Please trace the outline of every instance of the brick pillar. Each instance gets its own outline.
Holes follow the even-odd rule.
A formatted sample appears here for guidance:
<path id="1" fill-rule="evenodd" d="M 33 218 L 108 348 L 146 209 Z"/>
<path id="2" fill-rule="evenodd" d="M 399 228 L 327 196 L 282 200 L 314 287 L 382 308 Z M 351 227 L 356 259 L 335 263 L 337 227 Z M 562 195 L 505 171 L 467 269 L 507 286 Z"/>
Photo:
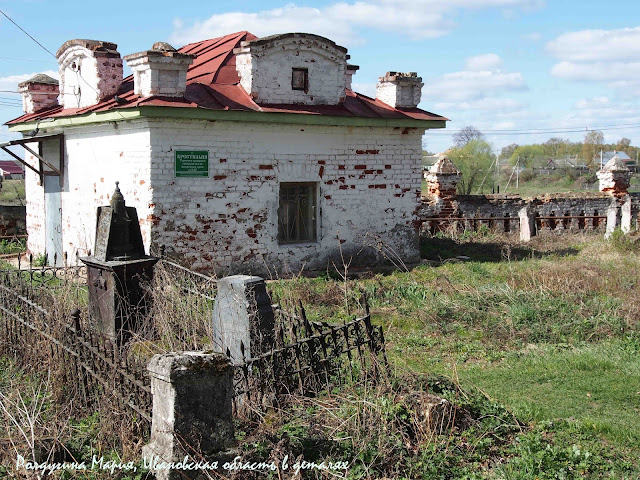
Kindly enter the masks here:
<path id="1" fill-rule="evenodd" d="M 218 353 L 190 352 L 176 352 L 154 356 L 148 366 L 151 379 L 151 387 L 153 398 L 153 411 L 150 443 L 143 447 L 143 456 L 158 480 L 177 480 L 202 475 L 203 470 L 191 470 L 186 466 L 180 469 L 152 468 L 162 463 L 182 462 L 186 456 L 188 462 L 220 461 L 233 458 L 235 453 L 230 449 L 235 443 L 232 413 L 233 387 L 233 368 L 225 355 Z"/>
<path id="2" fill-rule="evenodd" d="M 626 196 L 630 183 L 630 172 L 622 160 L 616 155 L 599 171 L 596 173 L 599 180 L 599 188 L 601 192 L 607 192 L 616 197 L 620 198 Z"/>
<path id="3" fill-rule="evenodd" d="M 437 205 L 438 216 L 445 218 L 453 216 L 456 210 L 456 190 L 459 179 L 460 173 L 455 166 L 446 155 L 441 155 L 434 165 L 424 174 L 428 187 L 428 194 Z"/>

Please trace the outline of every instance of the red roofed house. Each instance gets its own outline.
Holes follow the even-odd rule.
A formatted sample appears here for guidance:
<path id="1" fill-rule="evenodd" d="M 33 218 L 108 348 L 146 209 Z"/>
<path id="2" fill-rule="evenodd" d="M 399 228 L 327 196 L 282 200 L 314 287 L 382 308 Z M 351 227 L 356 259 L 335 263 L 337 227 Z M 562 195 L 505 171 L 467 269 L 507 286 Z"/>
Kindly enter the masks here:
<path id="1" fill-rule="evenodd" d="M 0 175 L 5 179 L 24 179 L 24 171 L 20 165 L 14 161 L 10 160 L 0 161 Z"/>
<path id="2" fill-rule="evenodd" d="M 258 38 L 246 31 L 175 48 L 159 42 L 152 49 L 123 57 L 134 74 L 122 80 L 122 61 L 114 43 L 86 40 L 69 40 L 57 52 L 61 83 L 41 75 L 21 84 L 26 114 L 7 123 L 11 131 L 24 133 L 24 139 L 10 143 L 26 147 L 26 172 L 28 247 L 32 253 L 68 254 L 71 259 L 94 248 L 96 206 L 107 204 L 118 180 L 128 206 L 137 207 L 146 248 L 165 245 L 167 254 L 185 259 L 198 270 L 255 273 L 326 269 L 343 254 L 357 263 L 376 263 L 390 255 L 411 263 L 419 259 L 416 212 L 420 204 L 422 136 L 426 129 L 445 127 L 446 118 L 418 109 L 422 84 L 416 74 L 387 73 L 378 83 L 376 100 L 351 91 L 351 78 L 358 67 L 348 64 L 348 50 L 321 36 L 297 33 Z"/>

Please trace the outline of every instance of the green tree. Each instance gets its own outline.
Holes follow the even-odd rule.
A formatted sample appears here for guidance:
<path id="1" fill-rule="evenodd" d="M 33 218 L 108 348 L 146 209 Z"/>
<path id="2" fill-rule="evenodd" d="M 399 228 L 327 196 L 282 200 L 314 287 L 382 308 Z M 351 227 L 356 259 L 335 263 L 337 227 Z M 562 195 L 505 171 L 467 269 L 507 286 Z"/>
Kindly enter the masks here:
<path id="1" fill-rule="evenodd" d="M 564 156 L 568 154 L 568 147 L 569 141 L 561 138 L 554 137 L 549 139 L 542 145 L 544 149 L 544 154 L 551 158 L 559 158 Z"/>
<path id="2" fill-rule="evenodd" d="M 513 153 L 519 146 L 518 144 L 514 143 L 504 147 L 501 149 L 500 158 L 502 160 L 506 160 L 510 159 L 513 154 Z"/>
<path id="3" fill-rule="evenodd" d="M 544 147 L 539 144 L 528 145 L 520 146 L 514 150 L 510 158 L 510 164 L 515 166 L 518 162 L 520 166 L 529 167 L 536 165 L 541 166 L 546 164 Z"/>
<path id="4" fill-rule="evenodd" d="M 463 146 L 459 147 L 454 147 L 447 152 L 450 159 L 457 167 L 461 173 L 461 177 L 457 187 L 457 193 L 466 195 L 471 194 L 473 190 L 479 187 L 483 179 L 488 174 L 492 164 L 494 156 L 492 150 L 492 146 L 484 140 L 478 139 L 472 139 Z"/>
<path id="5" fill-rule="evenodd" d="M 589 131 L 585 136 L 585 137 L 582 149 L 582 155 L 586 165 L 592 168 L 595 164 L 596 155 L 599 159 L 600 150 L 604 148 L 604 134 L 600 131 Z"/>

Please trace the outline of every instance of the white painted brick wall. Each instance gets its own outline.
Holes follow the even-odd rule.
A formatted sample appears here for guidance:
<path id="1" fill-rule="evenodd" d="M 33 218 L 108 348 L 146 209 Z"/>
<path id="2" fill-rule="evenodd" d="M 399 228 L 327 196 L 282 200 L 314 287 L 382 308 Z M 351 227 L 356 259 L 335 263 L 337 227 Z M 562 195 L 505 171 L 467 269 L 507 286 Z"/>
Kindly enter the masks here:
<path id="1" fill-rule="evenodd" d="M 73 260 L 77 249 L 83 255 L 94 248 L 96 206 L 108 205 L 117 179 L 128 206 L 137 207 L 146 250 L 151 245 L 166 245 L 168 253 L 182 257 L 198 269 L 224 273 L 230 271 L 256 273 L 325 269 L 340 258 L 338 234 L 347 259 L 360 252 L 354 263 L 378 263 L 376 248 L 364 248 L 380 241 L 407 262 L 419 259 L 415 221 L 421 193 L 421 130 L 377 127 L 334 127 L 232 122 L 182 121 L 157 119 L 69 128 L 65 130 L 67 160 L 65 186 L 62 192 L 64 249 Z M 298 245 L 278 245 L 279 182 L 317 182 L 319 215 L 318 242 Z M 27 172 L 29 247 L 34 253 L 44 252 L 44 201 L 42 188 L 35 184 L 35 175 Z M 210 167 L 210 178 L 174 178 L 174 154 L 176 150 L 208 150 Z"/>
<path id="2" fill-rule="evenodd" d="M 241 78 L 241 86 L 254 98 L 257 103 L 276 104 L 334 105 L 345 99 L 346 77 L 346 54 L 332 47 L 319 45 L 317 39 L 305 39 L 297 37 L 278 40 L 266 45 L 245 47 L 236 56 L 236 68 Z M 293 90 L 291 85 L 293 68 L 308 68 L 308 93 L 301 90 Z"/>
<path id="3" fill-rule="evenodd" d="M 115 181 L 119 181 L 127 206 L 137 206 L 145 245 L 149 246 L 150 234 L 148 217 L 151 213 L 150 160 L 150 135 L 145 121 L 135 121 L 69 128 L 65 129 L 65 179 L 62 194 L 62 230 L 63 250 L 71 261 L 75 260 L 76 250 L 82 255 L 95 248 L 96 208 L 102 205 L 108 205 L 115 187 Z M 27 169 L 26 178 L 27 212 L 27 226 L 29 237 L 29 249 L 33 254 L 45 253 L 44 188 L 38 185 L 39 180 L 36 174 Z"/>
<path id="4" fill-rule="evenodd" d="M 157 120 L 152 122 L 152 154 L 154 161 L 151 173 L 154 209 L 152 241 L 189 260 L 196 268 L 205 270 L 254 272 L 327 268 L 327 261 L 339 259 L 338 234 L 343 241 L 342 247 L 349 256 L 379 238 L 408 262 L 418 259 L 417 242 L 413 221 L 419 204 L 421 183 L 421 131 L 389 128 L 358 128 L 261 124 L 233 122 L 181 122 Z M 318 182 L 320 216 L 317 242 L 303 245 L 279 245 L 277 216 L 280 182 Z M 174 178 L 174 150 L 209 150 L 210 178 Z"/>

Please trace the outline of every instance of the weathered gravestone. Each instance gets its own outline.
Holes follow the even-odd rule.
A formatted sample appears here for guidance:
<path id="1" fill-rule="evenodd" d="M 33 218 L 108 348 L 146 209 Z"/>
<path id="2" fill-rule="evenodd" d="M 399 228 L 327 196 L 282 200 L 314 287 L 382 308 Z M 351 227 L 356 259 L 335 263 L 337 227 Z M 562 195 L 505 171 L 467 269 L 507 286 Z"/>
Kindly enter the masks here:
<path id="1" fill-rule="evenodd" d="M 80 258 L 87 266 L 88 272 L 89 310 L 91 322 L 98 331 L 119 344 L 125 343 L 147 310 L 147 299 L 142 285 L 152 279 L 153 267 L 159 258 L 146 256 L 136 210 L 134 207 L 127 207 L 116 181 L 116 188 L 109 206 L 98 207 L 95 247 L 93 256 Z"/>
<path id="2" fill-rule="evenodd" d="M 214 343 L 221 352 L 229 352 L 234 363 L 242 363 L 243 358 L 254 357 L 272 348 L 275 336 L 275 320 L 270 298 L 266 290 L 266 283 L 261 277 L 242 275 L 221 278 L 217 283 L 217 292 L 213 314 Z"/>

